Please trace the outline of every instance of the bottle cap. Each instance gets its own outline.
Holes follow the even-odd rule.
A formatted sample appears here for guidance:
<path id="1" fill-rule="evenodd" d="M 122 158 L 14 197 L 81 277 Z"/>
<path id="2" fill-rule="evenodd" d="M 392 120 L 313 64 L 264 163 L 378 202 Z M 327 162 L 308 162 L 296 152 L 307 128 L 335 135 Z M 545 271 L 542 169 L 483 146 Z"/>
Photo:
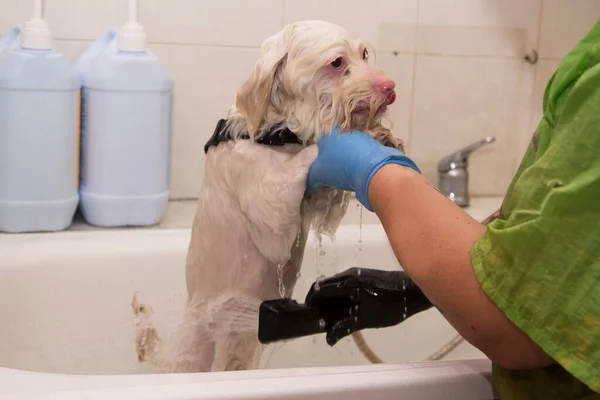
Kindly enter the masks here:
<path id="1" fill-rule="evenodd" d="M 52 50 L 52 35 L 46 22 L 42 19 L 38 17 L 34 17 L 25 24 L 22 30 L 21 46 L 22 48 L 38 50 Z"/>
<path id="2" fill-rule="evenodd" d="M 138 52 L 142 52 L 146 51 L 147 38 L 146 34 L 142 25 L 135 21 L 128 21 L 121 29 L 119 35 L 119 50 L 123 51 Z"/>

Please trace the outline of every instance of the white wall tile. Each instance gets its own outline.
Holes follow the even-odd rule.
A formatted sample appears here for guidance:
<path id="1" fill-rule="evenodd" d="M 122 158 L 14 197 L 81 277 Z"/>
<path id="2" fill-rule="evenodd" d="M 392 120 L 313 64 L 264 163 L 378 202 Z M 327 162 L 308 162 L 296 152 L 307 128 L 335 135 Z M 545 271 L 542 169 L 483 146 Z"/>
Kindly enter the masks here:
<path id="1" fill-rule="evenodd" d="M 259 55 L 258 49 L 238 49 L 228 48 L 153 44 L 150 48 L 163 62 L 174 77 L 174 105 L 172 147 L 171 182 L 170 188 L 172 198 L 192 198 L 197 196 L 202 180 L 204 156 L 203 146 L 212 134 L 219 118 L 225 117 L 230 106 L 234 101 L 238 89 L 249 76 Z"/>
<path id="2" fill-rule="evenodd" d="M 45 18 L 49 24 L 55 38 L 66 39 L 80 39 L 95 40 L 105 32 L 110 29 L 122 26 L 128 20 L 128 2 L 123 0 L 45 0 Z"/>
<path id="3" fill-rule="evenodd" d="M 94 41 L 72 40 L 68 40 L 54 39 L 54 48 L 59 52 L 72 63 L 75 63 L 81 55 Z"/>
<path id="4" fill-rule="evenodd" d="M 248 76 L 258 56 L 258 48 L 264 39 L 280 30 L 284 23 L 309 19 L 323 19 L 342 25 L 354 35 L 370 42 L 378 49 L 377 66 L 396 81 L 398 96 L 388 115 L 394 124 L 394 134 L 409 143 L 408 150 L 433 182 L 437 183 L 436 162 L 445 154 L 489 134 L 497 136 L 497 143 L 472 155 L 471 163 L 471 189 L 476 194 L 503 194 L 541 116 L 541 102 L 546 84 L 562 57 L 585 35 L 600 16 L 600 0 L 232 0 L 206 2 L 197 0 L 139 0 L 139 17 L 147 32 L 153 50 L 169 68 L 175 78 L 175 94 L 171 183 L 172 195 L 177 198 L 196 197 L 202 179 L 203 145 L 213 131 L 217 119 L 225 115 L 239 87 Z M 128 18 L 128 0 L 46 0 L 46 18 L 55 37 L 55 48 L 74 62 L 90 44 L 108 29 L 122 26 Z M 0 0 L 0 34 L 31 17 L 32 8 L 30 0 Z M 541 60 L 535 67 L 522 62 L 523 55 L 539 43 Z M 416 48 L 420 54 L 415 72 L 413 52 Z"/>
<path id="5" fill-rule="evenodd" d="M 279 31 L 282 27 L 282 1 L 266 0 L 230 0 L 210 1 L 188 0 L 139 0 L 140 20 L 146 29 L 150 41 L 164 43 L 192 43 L 216 45 L 241 46 L 260 46 L 263 40 Z"/>
<path id="6" fill-rule="evenodd" d="M 540 9 L 540 0 L 419 0 L 419 26 L 417 42 L 418 53 L 434 54 L 517 57 L 522 58 L 524 54 L 532 48 L 536 48 L 537 44 Z"/>
<path id="7" fill-rule="evenodd" d="M 32 17 L 33 10 L 31 1 L 17 0 L 0 0 L 0 36 L 4 35 L 7 31 L 15 26 L 15 25 L 24 23 Z"/>
<path id="8" fill-rule="evenodd" d="M 596 0 L 544 0 L 543 13 L 543 20 L 541 30 L 540 54 L 542 57 L 555 58 L 562 58 L 580 41 L 600 18 L 600 1 Z"/>
<path id="9" fill-rule="evenodd" d="M 370 42 L 380 52 L 386 51 L 413 52 L 416 28 L 417 8 L 417 0 L 372 0 L 368 1 L 360 0 L 285 0 L 285 24 L 301 20 L 317 19 L 329 21 L 341 25 L 354 36 Z"/>
<path id="10" fill-rule="evenodd" d="M 530 135 L 522 137 L 518 149 L 518 158 L 521 159 L 525 152 L 528 146 L 532 136 L 540 122 L 543 115 L 543 98 L 547 84 L 554 73 L 560 64 L 560 60 L 540 60 L 536 67 L 535 82 L 532 98 L 531 115 Z"/>
<path id="11" fill-rule="evenodd" d="M 389 118 L 393 125 L 392 131 L 395 136 L 405 141 L 407 145 L 410 141 L 410 115 L 412 99 L 412 85 L 414 77 L 414 55 L 397 55 L 383 53 L 378 55 L 377 60 L 377 68 L 381 70 L 396 82 L 396 88 L 397 98 L 395 103 L 389 107 Z"/>
<path id="12" fill-rule="evenodd" d="M 472 194 L 487 195 L 503 195 L 508 186 L 516 168 L 516 145 L 520 134 L 526 134 L 530 123 L 529 110 L 533 80 L 533 68 L 520 60 L 506 60 L 456 57 L 417 56 L 415 97 L 411 146 L 411 154 L 427 178 L 437 185 L 437 164 L 442 157 L 486 136 L 495 136 L 498 141 L 473 153 L 470 159 L 470 189 Z"/>
<path id="13" fill-rule="evenodd" d="M 543 98 L 548 82 L 559 66 L 561 62 L 558 60 L 540 60 L 537 66 L 535 82 L 532 101 L 532 110 L 536 115 L 538 121 L 541 117 L 543 109 Z M 533 124 L 537 125 L 537 121 Z"/>

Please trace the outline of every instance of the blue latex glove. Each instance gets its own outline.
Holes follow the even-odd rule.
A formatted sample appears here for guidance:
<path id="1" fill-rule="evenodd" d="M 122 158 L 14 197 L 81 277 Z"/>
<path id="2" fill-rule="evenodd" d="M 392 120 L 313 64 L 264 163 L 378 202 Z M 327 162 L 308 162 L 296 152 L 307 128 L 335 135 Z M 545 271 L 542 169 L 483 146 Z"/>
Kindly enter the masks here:
<path id="1" fill-rule="evenodd" d="M 339 134 L 340 128 L 335 128 L 331 134 L 321 137 L 318 143 L 318 154 L 309 171 L 307 182 L 307 193 L 311 194 L 321 188 L 328 187 L 355 192 L 358 201 L 370 211 L 374 211 L 368 199 L 368 188 L 373 175 L 383 166 L 389 164 L 403 165 L 421 173 L 414 162 L 396 149 L 382 145 L 366 133 L 355 131 Z"/>

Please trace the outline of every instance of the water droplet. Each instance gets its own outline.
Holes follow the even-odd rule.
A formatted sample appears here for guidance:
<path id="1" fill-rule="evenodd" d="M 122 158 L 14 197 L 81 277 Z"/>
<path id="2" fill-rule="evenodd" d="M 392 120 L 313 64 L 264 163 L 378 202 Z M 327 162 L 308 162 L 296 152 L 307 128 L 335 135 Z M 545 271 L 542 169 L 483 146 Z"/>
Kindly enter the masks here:
<path id="1" fill-rule="evenodd" d="M 324 319 L 320 319 L 319 322 L 319 328 L 321 329 L 325 329 L 326 323 Z"/>
<path id="2" fill-rule="evenodd" d="M 324 275 L 320 275 L 316 280 L 314 284 L 314 289 L 315 291 L 319 291 L 320 289 L 320 282 L 325 279 L 325 277 Z"/>
<path id="3" fill-rule="evenodd" d="M 354 317 L 354 322 L 357 323 L 358 321 L 358 317 Z"/>
<path id="4" fill-rule="evenodd" d="M 350 334 L 351 333 L 351 329 L 347 329 L 347 333 Z"/>
<path id="5" fill-rule="evenodd" d="M 360 276 L 361 274 L 361 269 L 358 269 L 357 271 L 357 275 Z"/>
<path id="6" fill-rule="evenodd" d="M 355 308 L 355 310 L 357 313 L 359 309 L 359 305 L 355 305 L 354 310 Z"/>

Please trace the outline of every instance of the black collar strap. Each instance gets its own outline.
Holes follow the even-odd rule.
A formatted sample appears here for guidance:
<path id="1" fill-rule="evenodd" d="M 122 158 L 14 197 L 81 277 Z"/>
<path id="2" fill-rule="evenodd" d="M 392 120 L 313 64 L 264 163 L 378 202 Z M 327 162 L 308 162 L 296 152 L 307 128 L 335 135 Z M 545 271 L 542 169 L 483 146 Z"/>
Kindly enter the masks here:
<path id="1" fill-rule="evenodd" d="M 282 146 L 286 144 L 301 144 L 301 142 L 296 134 L 295 134 L 287 128 L 276 128 L 268 132 L 259 139 L 256 140 L 257 143 L 265 145 L 276 146 Z M 227 119 L 220 119 L 218 122 L 213 134 L 204 147 L 205 154 L 211 146 L 216 146 L 221 142 L 232 140 L 232 138 L 229 131 L 225 130 Z M 249 136 L 245 135 L 242 139 L 249 139 Z"/>

